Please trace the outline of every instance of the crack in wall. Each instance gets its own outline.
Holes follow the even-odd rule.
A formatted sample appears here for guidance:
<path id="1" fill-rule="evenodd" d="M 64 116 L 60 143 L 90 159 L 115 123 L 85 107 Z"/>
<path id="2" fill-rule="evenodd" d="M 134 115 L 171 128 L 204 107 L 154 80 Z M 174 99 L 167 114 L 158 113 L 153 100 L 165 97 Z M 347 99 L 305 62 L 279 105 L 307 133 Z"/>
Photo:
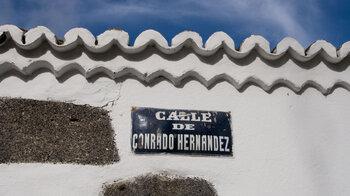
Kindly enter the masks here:
<path id="1" fill-rule="evenodd" d="M 107 103 L 100 107 L 108 111 L 109 112 L 111 112 L 115 104 L 116 106 L 117 104 L 117 103 L 119 100 L 121 96 L 121 91 L 123 84 L 122 82 L 118 82 L 117 85 L 117 89 L 118 93 L 115 99 L 112 100 L 107 102 Z"/>

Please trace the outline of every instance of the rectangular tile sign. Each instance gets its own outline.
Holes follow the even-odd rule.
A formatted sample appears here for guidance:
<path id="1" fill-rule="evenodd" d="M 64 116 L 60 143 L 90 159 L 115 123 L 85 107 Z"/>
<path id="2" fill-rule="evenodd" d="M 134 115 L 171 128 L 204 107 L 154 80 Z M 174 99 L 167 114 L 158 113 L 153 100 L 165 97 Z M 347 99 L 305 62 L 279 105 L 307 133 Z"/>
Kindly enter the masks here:
<path id="1" fill-rule="evenodd" d="M 230 124 L 231 122 L 231 116 L 229 112 L 207 111 L 183 110 L 174 110 L 138 107 L 133 107 L 131 116 L 132 118 L 132 126 L 131 147 L 134 152 L 139 154 L 152 153 L 165 153 L 188 154 L 211 155 L 221 155 L 232 156 L 232 133 Z"/>

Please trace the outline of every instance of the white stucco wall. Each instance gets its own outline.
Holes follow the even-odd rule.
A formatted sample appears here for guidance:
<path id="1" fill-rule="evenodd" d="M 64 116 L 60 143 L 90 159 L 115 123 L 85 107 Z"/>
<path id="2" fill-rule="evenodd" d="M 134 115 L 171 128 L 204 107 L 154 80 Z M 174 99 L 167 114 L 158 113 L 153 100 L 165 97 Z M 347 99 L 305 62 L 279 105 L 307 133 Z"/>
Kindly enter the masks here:
<path id="1" fill-rule="evenodd" d="M 65 41 L 61 46 L 57 44 L 53 33 L 44 27 L 39 27 L 24 33 L 15 26 L 0 26 L 0 32 L 13 39 L 11 43 L 0 43 L 0 97 L 19 97 L 32 99 L 61 101 L 102 107 L 109 111 L 115 133 L 115 138 L 121 160 L 113 165 L 95 166 L 71 164 L 0 164 L 0 195 L 74 195 L 91 196 L 101 194 L 103 183 L 150 173 L 166 172 L 172 175 L 201 177 L 213 183 L 219 195 L 266 196 L 264 195 L 337 196 L 345 196 L 350 194 L 350 160 L 348 156 L 350 152 L 350 93 L 349 60 L 350 42 L 345 43 L 338 51 L 326 41 L 316 41 L 306 52 L 298 42 L 290 38 L 283 39 L 272 53 L 268 42 L 263 37 L 253 36 L 244 41 L 237 51 L 232 39 L 222 32 L 215 33 L 203 47 L 202 40 L 198 34 L 191 32 L 184 32 L 174 37 L 170 46 L 159 33 L 152 31 L 143 32 L 136 40 L 134 46 L 129 46 L 127 33 L 120 31 L 107 31 L 97 37 L 98 41 L 97 46 L 92 34 L 83 29 L 73 29 L 66 34 Z M 131 128 L 131 106 L 162 108 L 217 111 L 231 111 L 232 119 L 234 157 L 197 156 L 165 154 L 137 155 L 132 152 L 130 144 Z M 159 75 L 169 80 L 158 79 Z M 272 90 L 278 84 L 284 85 Z M 314 87 L 304 89 L 305 85 Z M 22 43 L 23 35 L 26 42 Z"/>
<path id="2" fill-rule="evenodd" d="M 350 122 L 347 118 L 350 114 L 350 93 L 344 89 L 336 89 L 332 94 L 325 96 L 315 89 L 308 89 L 301 95 L 297 95 L 289 89 L 282 87 L 270 94 L 255 86 L 251 86 L 243 92 L 239 92 L 227 82 L 220 83 L 211 89 L 205 87 L 197 81 L 190 81 L 181 88 L 177 88 L 165 80 L 151 87 L 146 86 L 134 79 L 128 79 L 119 84 L 108 78 L 99 78 L 93 83 L 88 83 L 83 75 L 75 75 L 60 83 L 51 73 L 45 72 L 26 82 L 16 77 L 4 78 L 0 84 L 0 96 L 19 97 L 43 100 L 56 100 L 96 106 L 102 106 L 110 102 L 105 108 L 109 110 L 115 132 L 120 161 L 116 164 L 105 166 L 91 166 L 68 164 L 0 164 L 0 195 L 97 195 L 101 192 L 103 183 L 119 179 L 123 179 L 151 172 L 168 172 L 174 175 L 203 177 L 213 183 L 220 195 L 348 195 L 350 178 L 350 160 L 347 156 L 350 152 Z M 167 154 L 151 155 L 137 155 L 131 152 L 130 144 L 131 128 L 131 117 L 130 112 L 132 106 L 144 106 L 174 109 L 190 109 L 232 111 L 232 119 L 234 150 L 234 158 L 220 157 L 184 156 Z M 111 100 L 115 100 L 113 106 Z"/>

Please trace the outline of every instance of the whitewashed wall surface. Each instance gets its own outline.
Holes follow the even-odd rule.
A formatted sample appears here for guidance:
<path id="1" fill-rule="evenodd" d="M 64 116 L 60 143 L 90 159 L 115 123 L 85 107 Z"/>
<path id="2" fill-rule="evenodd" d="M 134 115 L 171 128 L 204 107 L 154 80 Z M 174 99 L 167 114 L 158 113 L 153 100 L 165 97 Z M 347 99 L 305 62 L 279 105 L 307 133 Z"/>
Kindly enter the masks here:
<path id="1" fill-rule="evenodd" d="M 59 162 L 0 162 L 0 195 L 103 195 L 103 187 L 112 182 L 149 174 L 164 174 L 168 176 L 197 177 L 211 183 L 218 195 L 261 195 L 350 196 L 350 68 L 350 42 L 346 42 L 338 49 L 326 41 L 317 41 L 305 50 L 294 38 L 285 38 L 271 51 L 269 41 L 260 36 L 253 35 L 242 42 L 238 47 L 225 32 L 215 32 L 203 45 L 203 39 L 197 33 L 188 31 L 176 35 L 169 44 L 161 34 L 152 30 L 145 31 L 137 37 L 134 44 L 130 46 L 128 33 L 115 29 L 108 30 L 95 38 L 88 30 L 80 28 L 72 29 L 66 33 L 63 40 L 58 39 L 49 29 L 40 26 L 26 31 L 11 25 L 0 26 L 0 98 L 16 98 L 69 103 L 101 108 L 108 111 L 119 158 L 116 162 L 101 165 Z M 131 149 L 131 110 L 133 106 L 143 107 L 231 112 L 231 123 L 233 143 L 233 156 L 204 156 L 163 154 L 135 154 Z M 0 144 L 0 156 L 12 153 L 6 151 L 6 146 Z"/>

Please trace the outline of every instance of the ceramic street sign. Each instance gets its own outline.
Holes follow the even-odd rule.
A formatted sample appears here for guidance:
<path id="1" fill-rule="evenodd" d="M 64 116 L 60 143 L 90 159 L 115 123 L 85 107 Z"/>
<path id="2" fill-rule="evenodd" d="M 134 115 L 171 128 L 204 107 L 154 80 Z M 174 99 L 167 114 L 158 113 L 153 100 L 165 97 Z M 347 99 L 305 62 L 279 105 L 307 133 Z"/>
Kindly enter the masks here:
<path id="1" fill-rule="evenodd" d="M 134 152 L 139 154 L 148 153 L 167 153 L 188 154 L 211 155 L 221 155 L 232 156 L 232 144 L 231 117 L 230 112 L 207 111 L 185 110 L 174 110 L 138 107 L 132 107 L 132 126 L 131 147 Z"/>

